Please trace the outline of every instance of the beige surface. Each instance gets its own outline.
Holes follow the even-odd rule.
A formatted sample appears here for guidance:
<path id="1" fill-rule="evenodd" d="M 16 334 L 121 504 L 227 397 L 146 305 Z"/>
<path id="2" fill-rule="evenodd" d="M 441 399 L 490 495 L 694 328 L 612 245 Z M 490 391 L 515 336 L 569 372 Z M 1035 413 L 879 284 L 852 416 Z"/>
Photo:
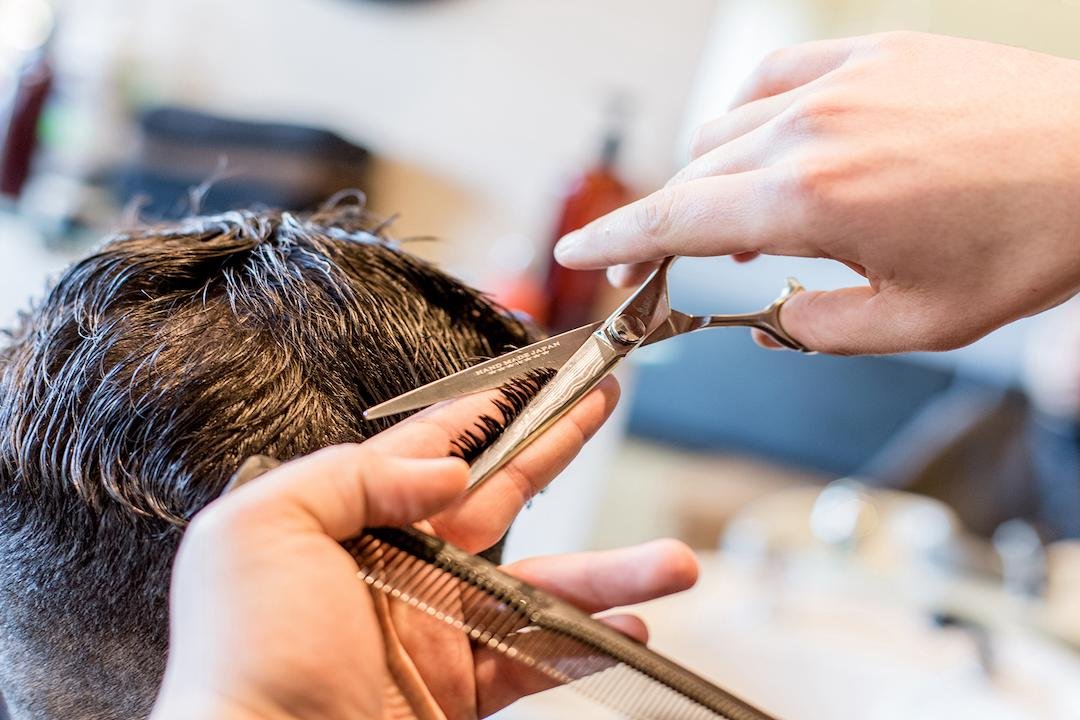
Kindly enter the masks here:
<path id="1" fill-rule="evenodd" d="M 591 545 L 600 548 L 618 547 L 656 537 L 678 537 L 698 549 L 714 549 L 725 524 L 752 500 L 784 488 L 823 484 L 832 478 L 747 457 L 715 453 L 699 453 L 629 438 L 622 442 L 612 468 L 597 517 Z"/>
<path id="2" fill-rule="evenodd" d="M 787 565 L 765 568 L 745 564 L 730 556 L 704 556 L 702 581 L 693 591 L 642 606 L 640 613 L 650 624 L 653 647 L 785 720 L 892 720 L 902 718 L 925 720 L 1077 720 L 1080 716 L 1080 658 L 1018 628 L 1004 628 L 994 636 L 998 674 L 990 679 L 980 671 L 971 637 L 956 630 L 938 630 L 931 625 L 922 606 L 893 579 L 866 572 L 845 561 L 811 555 L 789 559 Z M 563 688 L 519 703 L 498 716 L 502 720 L 529 720 L 554 717 L 604 719 L 615 717 Z M 992 606 L 996 596 L 983 590 L 985 601 Z"/>

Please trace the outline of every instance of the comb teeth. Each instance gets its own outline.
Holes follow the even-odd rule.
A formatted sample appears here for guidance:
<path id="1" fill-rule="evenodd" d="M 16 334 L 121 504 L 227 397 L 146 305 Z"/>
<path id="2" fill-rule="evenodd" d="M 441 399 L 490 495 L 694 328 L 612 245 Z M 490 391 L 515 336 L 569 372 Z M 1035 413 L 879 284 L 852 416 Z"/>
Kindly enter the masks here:
<path id="1" fill-rule="evenodd" d="M 505 574 L 490 563 L 413 529 L 372 528 L 356 539 L 343 543 L 359 564 L 359 576 L 373 588 L 399 600 L 468 635 L 472 640 L 536 671 L 554 683 L 569 685 L 585 696 L 636 720 L 773 720 L 770 716 L 567 604 Z"/>

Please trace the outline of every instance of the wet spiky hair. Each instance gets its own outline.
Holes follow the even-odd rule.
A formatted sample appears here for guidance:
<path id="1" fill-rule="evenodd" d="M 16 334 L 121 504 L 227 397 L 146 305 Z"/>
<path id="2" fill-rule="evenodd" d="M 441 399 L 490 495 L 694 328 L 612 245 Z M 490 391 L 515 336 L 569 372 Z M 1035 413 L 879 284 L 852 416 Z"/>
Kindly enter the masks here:
<path id="1" fill-rule="evenodd" d="M 26 313 L 0 355 L 0 680 L 14 718 L 133 718 L 147 715 L 163 670 L 167 641 L 167 591 L 169 570 L 185 521 L 216 497 L 245 456 L 260 454 L 287 459 L 333 444 L 360 440 L 387 425 L 362 421 L 363 409 L 475 362 L 524 344 L 529 338 L 521 324 L 477 292 L 390 243 L 357 204 L 337 203 L 309 216 L 278 212 L 234 212 L 118 234 L 64 273 L 43 301 Z M 478 437 L 465 437 L 462 452 L 475 448 Z M 481 425 L 481 443 L 499 428 Z"/>

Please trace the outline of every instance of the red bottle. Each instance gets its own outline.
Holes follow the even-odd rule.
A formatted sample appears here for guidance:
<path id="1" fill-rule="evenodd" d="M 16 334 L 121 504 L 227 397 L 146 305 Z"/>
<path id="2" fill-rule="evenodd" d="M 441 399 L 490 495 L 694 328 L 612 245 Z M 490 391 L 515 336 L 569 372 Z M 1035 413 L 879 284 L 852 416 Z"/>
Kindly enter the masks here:
<path id="1" fill-rule="evenodd" d="M 605 138 L 599 163 L 574 180 L 563 203 L 560 217 L 551 246 L 564 235 L 634 200 L 631 190 L 616 176 L 615 166 L 621 142 L 620 133 L 612 130 Z M 553 257 L 549 260 L 544 285 L 547 304 L 541 321 L 553 334 L 583 325 L 593 320 L 595 306 L 605 280 L 603 270 L 586 271 L 570 270 L 558 264 Z"/>
<path id="2" fill-rule="evenodd" d="M 0 139 L 0 195 L 18 198 L 29 175 L 37 140 L 38 123 L 53 82 L 53 73 L 46 48 L 42 48 L 29 58 L 20 71 L 7 124 Z"/>

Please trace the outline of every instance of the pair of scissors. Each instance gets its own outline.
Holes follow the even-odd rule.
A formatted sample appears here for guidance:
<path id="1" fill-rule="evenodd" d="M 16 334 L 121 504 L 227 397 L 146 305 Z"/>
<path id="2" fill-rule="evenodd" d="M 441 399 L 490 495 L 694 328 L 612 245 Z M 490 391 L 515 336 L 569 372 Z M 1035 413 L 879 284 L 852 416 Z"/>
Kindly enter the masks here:
<path id="1" fill-rule="evenodd" d="M 554 376 L 471 466 L 469 488 L 473 489 L 496 472 L 565 414 L 634 350 L 670 338 L 708 328 L 738 326 L 757 328 L 784 347 L 806 353 L 810 351 L 785 331 L 780 321 L 780 311 L 785 302 L 803 289 L 794 278 L 789 278 L 782 295 L 760 312 L 733 315 L 689 315 L 670 308 L 667 273 L 675 258 L 669 256 L 628 299 L 605 320 L 586 325 L 483 362 L 369 408 L 364 414 L 365 419 L 374 419 L 426 407 L 435 403 L 502 386 L 532 370 L 545 368 L 558 370 Z"/>

